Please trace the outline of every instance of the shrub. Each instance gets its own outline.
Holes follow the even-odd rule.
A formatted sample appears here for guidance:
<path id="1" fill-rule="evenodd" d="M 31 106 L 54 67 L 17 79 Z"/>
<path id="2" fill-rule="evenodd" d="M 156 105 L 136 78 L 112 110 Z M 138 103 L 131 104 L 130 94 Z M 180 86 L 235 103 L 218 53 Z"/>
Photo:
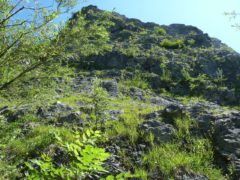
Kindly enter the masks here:
<path id="1" fill-rule="evenodd" d="M 193 39 L 189 39 L 188 41 L 187 39 L 187 44 L 191 46 L 193 46 L 195 44 L 195 40 Z"/>
<path id="2" fill-rule="evenodd" d="M 128 87 L 136 87 L 146 90 L 150 89 L 149 86 L 149 85 L 145 78 L 140 75 L 140 73 L 136 73 L 136 74 L 132 79 L 128 79 L 124 81 L 123 82 L 124 85 Z"/>
<path id="3" fill-rule="evenodd" d="M 90 175 L 95 175 L 101 172 L 102 173 L 107 172 L 103 166 L 103 163 L 110 155 L 104 151 L 106 150 L 96 146 L 96 142 L 101 136 L 99 131 L 95 131 L 88 129 L 81 134 L 77 131 L 73 132 L 75 140 L 74 142 L 63 141 L 59 135 L 55 134 L 55 137 L 61 149 L 64 153 L 68 160 L 67 162 L 60 164 L 55 164 L 53 158 L 46 154 L 42 154 L 40 158 L 31 160 L 31 161 L 25 163 L 29 171 L 26 172 L 28 179 L 83 179 Z"/>
<path id="4" fill-rule="evenodd" d="M 216 76 L 214 80 L 213 79 L 214 83 L 216 83 L 218 87 L 224 87 L 224 84 L 227 79 L 226 78 L 224 75 L 224 73 L 222 69 L 218 68 L 216 72 Z"/>
<path id="5" fill-rule="evenodd" d="M 165 35 L 166 34 L 166 30 L 158 26 L 155 26 L 154 29 L 154 33 L 158 35 Z"/>
<path id="6" fill-rule="evenodd" d="M 103 122 L 108 118 L 106 112 L 105 114 L 106 107 L 107 109 L 108 99 L 108 94 L 100 85 L 101 81 L 98 79 L 96 79 L 93 84 L 92 101 L 93 102 L 91 102 L 94 107 L 94 110 L 92 114 L 91 115 L 92 118 L 95 122 L 96 127 L 98 127 L 99 122 L 102 126 L 103 124 Z"/>
<path id="7" fill-rule="evenodd" d="M 191 95 L 200 95 L 203 91 L 207 89 L 211 83 L 208 76 L 205 74 L 198 74 L 198 76 L 194 77 L 191 76 L 187 70 L 183 69 L 181 71 L 182 75 L 182 79 L 178 82 L 189 89 Z"/>
<path id="8" fill-rule="evenodd" d="M 160 42 L 160 46 L 168 49 L 176 49 L 183 48 L 184 46 L 184 40 L 182 39 L 175 40 L 163 39 L 161 43 Z"/>

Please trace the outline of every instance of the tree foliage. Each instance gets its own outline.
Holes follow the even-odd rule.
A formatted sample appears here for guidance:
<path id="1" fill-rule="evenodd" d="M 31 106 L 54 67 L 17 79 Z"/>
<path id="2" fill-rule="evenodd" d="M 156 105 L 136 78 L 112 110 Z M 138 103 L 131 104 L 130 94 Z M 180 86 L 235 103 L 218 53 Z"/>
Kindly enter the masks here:
<path id="1" fill-rule="evenodd" d="M 4 90 L 8 89 L 10 85 L 24 80 L 27 81 L 32 78 L 36 78 L 44 76 L 49 77 L 46 72 L 50 68 L 54 67 L 54 70 L 57 70 L 56 65 L 62 65 L 61 61 L 65 61 L 77 53 L 80 54 L 99 53 L 103 49 L 109 48 L 106 44 L 108 40 L 108 34 L 104 26 L 99 26 L 94 23 L 90 23 L 86 21 L 83 14 L 79 13 L 76 19 L 70 21 L 65 25 L 56 24 L 54 20 L 61 14 L 69 11 L 77 2 L 76 0 L 55 0 L 42 5 L 43 1 L 34 0 L 27 2 L 23 0 L 15 1 L 9 1 L 1 0 L 0 3 L 0 56 L 0 90 Z M 51 69 L 49 72 L 53 72 Z"/>

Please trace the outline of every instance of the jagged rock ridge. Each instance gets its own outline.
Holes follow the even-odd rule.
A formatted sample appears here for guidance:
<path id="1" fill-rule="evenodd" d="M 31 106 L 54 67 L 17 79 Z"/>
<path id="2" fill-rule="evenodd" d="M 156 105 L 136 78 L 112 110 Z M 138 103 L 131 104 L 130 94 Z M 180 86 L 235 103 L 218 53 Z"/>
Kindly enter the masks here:
<path id="1" fill-rule="evenodd" d="M 85 14 L 87 19 L 91 21 L 106 21 L 114 23 L 108 30 L 110 34 L 110 38 L 109 42 L 113 47 L 112 51 L 105 53 L 101 55 L 82 58 L 81 63 L 81 67 L 87 68 L 92 70 L 111 69 L 121 70 L 122 69 L 128 69 L 131 71 L 139 70 L 146 75 L 151 86 L 157 91 L 164 89 L 179 95 L 201 95 L 212 101 L 223 104 L 239 104 L 239 99 L 240 55 L 224 44 L 222 44 L 220 40 L 210 37 L 197 28 L 192 26 L 188 26 L 181 24 L 174 24 L 167 26 L 163 26 L 153 23 L 144 23 L 136 19 L 130 19 L 115 12 L 106 14 L 105 11 L 100 10 L 95 6 L 84 7 L 81 13 Z M 163 74 L 168 82 L 163 81 Z"/>

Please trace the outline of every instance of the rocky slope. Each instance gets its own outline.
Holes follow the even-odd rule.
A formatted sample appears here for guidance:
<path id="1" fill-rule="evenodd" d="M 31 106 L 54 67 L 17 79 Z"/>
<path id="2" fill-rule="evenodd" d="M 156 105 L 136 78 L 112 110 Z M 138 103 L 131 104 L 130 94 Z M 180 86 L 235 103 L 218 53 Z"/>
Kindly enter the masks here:
<path id="1" fill-rule="evenodd" d="M 109 44 L 113 49 L 96 56 L 76 56 L 69 60 L 69 64 L 76 69 L 74 76 L 67 77 L 60 77 L 55 79 L 59 86 L 55 91 L 53 96 L 49 97 L 49 101 L 45 100 L 45 105 L 5 106 L 1 104 L 0 113 L 2 127 L 0 172 L 5 178 L 13 177 L 24 178 L 21 173 L 25 171 L 23 163 L 29 159 L 39 157 L 40 152 L 46 152 L 52 155 L 55 165 L 66 163 L 61 153 L 54 142 L 46 137 L 49 131 L 53 129 L 65 132 L 64 128 L 69 129 L 83 129 L 89 127 L 100 129 L 107 136 L 107 140 L 100 141 L 100 146 L 105 148 L 111 155 L 105 163 L 108 173 L 89 176 L 85 179 L 99 179 L 110 174 L 116 175 L 122 172 L 139 172 L 140 176 L 135 177 L 135 179 L 174 179 L 189 180 L 222 179 L 239 179 L 240 175 L 240 113 L 237 109 L 239 102 L 240 55 L 218 40 L 210 37 L 196 27 L 179 24 L 174 24 L 167 26 L 161 26 L 154 23 L 144 23 L 136 19 L 131 19 L 114 12 L 105 12 L 94 6 L 84 7 L 82 11 L 88 21 L 108 22 L 108 29 L 110 37 Z M 17 172 L 14 167 L 19 167 L 22 172 Z M 77 12 L 71 20 L 78 18 Z"/>
<path id="2" fill-rule="evenodd" d="M 115 70 L 128 69 L 131 71 L 139 70 L 146 75 L 151 86 L 155 90 L 164 89 L 179 95 L 193 95 L 202 96 L 212 101 L 223 104 L 239 104 L 239 69 L 240 55 L 217 39 L 210 37 L 197 28 L 192 26 L 188 26 L 181 24 L 174 24 L 167 26 L 160 26 L 154 23 L 144 23 L 136 19 L 129 19 L 124 16 L 114 12 L 106 15 L 100 10 L 93 6 L 83 8 L 83 13 L 86 13 L 86 18 L 92 21 L 107 21 L 115 24 L 109 28 L 110 38 L 110 43 L 113 47 L 112 51 L 107 52 L 100 56 L 90 57 L 86 57 L 86 63 L 91 62 L 90 69 L 117 69 Z"/>

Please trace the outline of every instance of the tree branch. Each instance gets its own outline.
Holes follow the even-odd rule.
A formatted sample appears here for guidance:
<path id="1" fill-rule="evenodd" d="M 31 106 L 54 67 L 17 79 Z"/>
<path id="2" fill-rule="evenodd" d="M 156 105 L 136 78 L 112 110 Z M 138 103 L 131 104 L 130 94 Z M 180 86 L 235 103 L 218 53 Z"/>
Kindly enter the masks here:
<path id="1" fill-rule="evenodd" d="M 15 9 L 20 5 L 23 0 L 19 0 L 13 7 L 9 12 L 10 15 L 14 10 Z"/>
<path id="2" fill-rule="evenodd" d="M 11 14 L 0 22 L 0 27 L 4 25 L 4 23 L 12 17 L 14 16 L 25 8 L 23 5 L 22 7 L 18 9 L 18 10 Z"/>
<path id="3" fill-rule="evenodd" d="M 0 54 L 0 58 L 2 58 L 12 47 L 20 41 L 23 36 L 27 34 L 28 33 L 22 33 L 15 41 L 3 50 Z"/>
<path id="4" fill-rule="evenodd" d="M 12 27 L 16 26 L 20 26 L 24 24 L 25 23 L 31 23 L 31 21 L 23 20 L 25 21 L 23 21 L 20 23 L 13 24 L 2 26 L 0 26 L 0 28 Z"/>
<path id="5" fill-rule="evenodd" d="M 47 21 L 37 27 L 36 27 L 31 31 L 26 32 L 21 34 L 16 40 L 1 52 L 0 53 L 0 58 L 2 58 L 11 48 L 21 40 L 24 36 L 33 32 L 41 28 L 45 25 L 49 23 L 51 20 Z M 2 64 L 1 65 L 2 67 Z"/>
<path id="6" fill-rule="evenodd" d="M 49 6 L 41 7 L 37 8 L 33 7 L 26 7 L 25 5 L 25 9 L 28 10 L 33 10 L 33 11 L 46 9 L 49 8 L 53 7 L 51 5 Z"/>
<path id="7" fill-rule="evenodd" d="M 30 72 L 35 69 L 39 67 L 43 64 L 47 62 L 47 60 L 42 57 L 41 59 L 40 57 L 40 62 L 36 63 L 30 67 L 24 70 L 19 74 L 18 75 L 7 82 L 0 86 L 0 91 L 6 89 L 9 85 L 13 83 L 17 80 L 23 76 L 27 73 Z"/>

